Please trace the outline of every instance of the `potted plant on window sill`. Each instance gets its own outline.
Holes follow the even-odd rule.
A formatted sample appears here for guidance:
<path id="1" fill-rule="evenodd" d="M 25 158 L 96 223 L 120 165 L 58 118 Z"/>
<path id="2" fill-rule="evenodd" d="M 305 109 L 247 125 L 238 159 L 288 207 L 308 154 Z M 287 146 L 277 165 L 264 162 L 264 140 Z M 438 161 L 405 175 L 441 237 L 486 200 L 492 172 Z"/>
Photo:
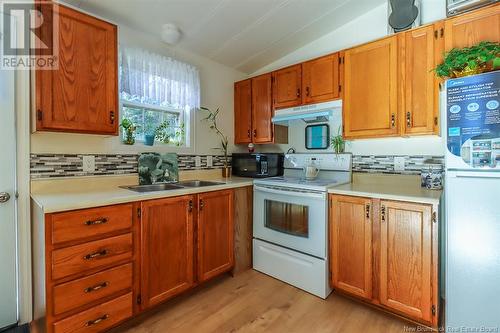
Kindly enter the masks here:
<path id="1" fill-rule="evenodd" d="M 164 121 L 154 130 L 155 135 L 155 139 L 160 142 L 162 142 L 166 144 L 169 144 L 171 140 L 171 134 L 167 131 L 169 130 L 171 126 L 169 122 L 168 121 Z"/>
<path id="2" fill-rule="evenodd" d="M 134 145 L 135 141 L 135 135 L 136 127 L 132 121 L 127 118 L 123 118 L 120 124 L 120 125 L 123 129 L 125 132 L 124 144 L 130 145 Z"/>
<path id="3" fill-rule="evenodd" d="M 339 127 L 337 135 L 331 137 L 331 144 L 335 152 L 335 154 L 340 154 L 344 152 L 345 150 L 345 141 L 342 135 L 341 131 L 341 127 Z"/>
<path id="4" fill-rule="evenodd" d="M 144 134 L 144 144 L 148 146 L 153 146 L 155 141 L 155 129 L 153 125 L 149 124 L 148 123 L 145 127 Z"/>
<path id="5" fill-rule="evenodd" d="M 221 147 L 214 148 L 222 151 L 224 156 L 223 162 L 222 177 L 227 178 L 231 177 L 231 168 L 229 164 L 228 151 L 228 147 L 229 141 L 227 136 L 223 134 L 221 130 L 217 127 L 217 117 L 219 113 L 220 109 L 218 108 L 213 113 L 209 108 L 203 107 L 200 108 L 208 112 L 207 116 L 204 120 L 210 122 L 210 129 L 214 130 L 219 137 L 221 143 Z"/>

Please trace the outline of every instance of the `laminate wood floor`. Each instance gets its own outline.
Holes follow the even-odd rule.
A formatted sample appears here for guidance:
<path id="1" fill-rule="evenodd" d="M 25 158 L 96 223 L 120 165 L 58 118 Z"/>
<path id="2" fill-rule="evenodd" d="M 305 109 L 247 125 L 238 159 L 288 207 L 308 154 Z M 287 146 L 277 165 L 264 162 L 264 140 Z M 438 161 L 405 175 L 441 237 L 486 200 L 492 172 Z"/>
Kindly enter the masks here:
<path id="1" fill-rule="evenodd" d="M 331 294 L 327 300 L 323 300 L 275 279 L 250 269 L 234 277 L 224 276 L 188 294 L 184 295 L 138 317 L 114 330 L 113 333 L 144 333 L 199 332 L 203 333 L 216 332 L 299 332 L 312 333 L 319 332 L 338 333 L 343 332 L 404 333 L 406 327 L 415 327 L 414 325 L 339 295 Z"/>

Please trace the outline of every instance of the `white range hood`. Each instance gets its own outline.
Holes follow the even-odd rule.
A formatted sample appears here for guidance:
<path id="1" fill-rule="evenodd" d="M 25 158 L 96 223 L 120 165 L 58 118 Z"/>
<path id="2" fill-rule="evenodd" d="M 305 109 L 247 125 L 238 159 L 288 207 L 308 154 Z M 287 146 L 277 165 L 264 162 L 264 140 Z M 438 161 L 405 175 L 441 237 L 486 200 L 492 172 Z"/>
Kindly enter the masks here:
<path id="1" fill-rule="evenodd" d="M 272 119 L 273 124 L 274 123 L 287 125 L 289 121 L 294 120 L 302 120 L 307 123 L 323 122 L 328 120 L 329 116 L 331 116 L 334 111 L 342 111 L 342 101 L 340 100 L 333 101 L 315 104 L 296 107 L 276 110 L 275 115 Z"/>

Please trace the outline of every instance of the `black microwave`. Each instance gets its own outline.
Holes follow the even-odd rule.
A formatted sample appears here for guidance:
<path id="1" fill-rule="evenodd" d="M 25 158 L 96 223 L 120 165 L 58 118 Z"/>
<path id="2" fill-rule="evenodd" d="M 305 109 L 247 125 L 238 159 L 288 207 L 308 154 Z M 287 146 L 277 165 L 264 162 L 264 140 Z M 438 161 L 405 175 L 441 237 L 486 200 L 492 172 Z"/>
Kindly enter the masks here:
<path id="1" fill-rule="evenodd" d="M 255 178 L 261 178 L 278 176 L 282 176 L 283 174 L 284 154 L 276 153 L 250 153 L 246 154 L 236 153 L 232 155 L 232 174 L 236 176 Z"/>

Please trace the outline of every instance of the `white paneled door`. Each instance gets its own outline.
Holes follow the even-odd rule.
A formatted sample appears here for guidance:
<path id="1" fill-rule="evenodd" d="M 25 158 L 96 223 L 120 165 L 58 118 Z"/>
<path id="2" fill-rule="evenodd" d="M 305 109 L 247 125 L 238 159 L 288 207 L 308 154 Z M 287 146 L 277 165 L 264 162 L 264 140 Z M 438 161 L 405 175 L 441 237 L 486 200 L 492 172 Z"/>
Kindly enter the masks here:
<path id="1" fill-rule="evenodd" d="M 0 69 L 0 159 L 0 278 L 0 330 L 5 327 L 17 323 L 17 281 L 16 265 L 17 259 L 16 242 L 17 238 L 16 229 L 16 202 L 15 198 L 16 188 L 16 151 L 15 128 L 14 87 L 14 71 Z"/>

